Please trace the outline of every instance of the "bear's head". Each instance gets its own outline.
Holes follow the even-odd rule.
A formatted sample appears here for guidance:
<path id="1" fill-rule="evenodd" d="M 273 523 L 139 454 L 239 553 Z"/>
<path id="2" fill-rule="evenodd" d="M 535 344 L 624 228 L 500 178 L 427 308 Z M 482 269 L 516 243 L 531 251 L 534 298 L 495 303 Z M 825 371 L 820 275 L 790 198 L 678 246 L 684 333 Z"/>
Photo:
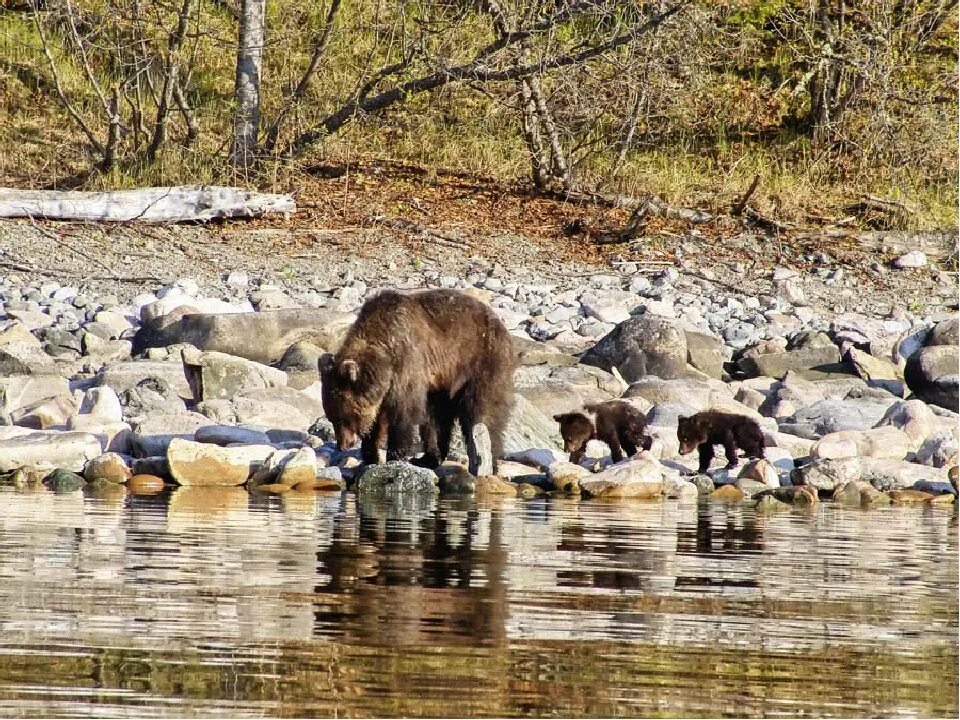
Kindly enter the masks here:
<path id="1" fill-rule="evenodd" d="M 376 419 L 390 383 L 390 367 L 371 351 L 355 358 L 340 358 L 328 353 L 322 356 L 319 361 L 322 402 L 325 414 L 334 427 L 338 450 L 346 450 L 352 448 L 358 440 L 369 433 Z"/>
<path id="2" fill-rule="evenodd" d="M 553 416 L 560 426 L 560 433 L 564 441 L 564 451 L 573 452 L 581 450 L 590 439 L 594 437 L 595 431 L 592 421 L 581 413 L 567 413 Z"/>
<path id="3" fill-rule="evenodd" d="M 709 431 L 705 421 L 697 416 L 691 417 L 679 417 L 677 434 L 680 445 L 679 449 L 681 454 L 686 454 L 691 452 L 707 440 Z"/>

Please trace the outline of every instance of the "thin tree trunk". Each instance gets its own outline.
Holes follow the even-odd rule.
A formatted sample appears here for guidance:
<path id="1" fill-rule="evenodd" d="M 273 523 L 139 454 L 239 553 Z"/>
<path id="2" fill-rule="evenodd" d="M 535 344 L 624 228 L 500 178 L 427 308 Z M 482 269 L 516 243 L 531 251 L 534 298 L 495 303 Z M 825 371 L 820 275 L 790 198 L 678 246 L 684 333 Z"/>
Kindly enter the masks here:
<path id="1" fill-rule="evenodd" d="M 262 60 L 265 37 L 265 12 L 266 0 L 244 0 L 241 7 L 235 86 L 235 107 L 233 160 L 239 166 L 245 168 L 250 166 L 257 152 L 260 118 L 260 88 Z"/>
<path id="2" fill-rule="evenodd" d="M 187 29 L 191 5 L 194 0 L 183 0 L 178 19 L 178 24 L 169 39 L 167 65 L 162 90 L 160 94 L 159 103 L 151 142 L 146 152 L 146 157 L 149 162 L 153 162 L 159 150 L 166 138 L 166 129 L 170 109 L 174 101 L 174 89 L 179 82 L 180 62 L 179 55 Z"/>

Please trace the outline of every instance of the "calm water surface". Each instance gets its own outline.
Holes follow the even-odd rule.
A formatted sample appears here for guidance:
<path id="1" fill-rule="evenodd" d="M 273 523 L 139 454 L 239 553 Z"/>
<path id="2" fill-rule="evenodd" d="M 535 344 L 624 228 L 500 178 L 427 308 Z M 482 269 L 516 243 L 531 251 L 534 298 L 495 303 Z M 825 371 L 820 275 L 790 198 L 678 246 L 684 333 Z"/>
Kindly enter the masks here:
<path id="1" fill-rule="evenodd" d="M 400 507 L 368 504 L 351 494 L 251 496 L 242 490 L 181 489 L 161 496 L 102 499 L 0 488 L 0 716 L 128 716 L 603 715 L 958 716 L 958 550 L 956 510 L 932 507 L 859 510 L 828 506 L 761 517 L 748 507 L 672 502 L 613 504 L 546 499 L 496 502 L 440 500 Z"/>

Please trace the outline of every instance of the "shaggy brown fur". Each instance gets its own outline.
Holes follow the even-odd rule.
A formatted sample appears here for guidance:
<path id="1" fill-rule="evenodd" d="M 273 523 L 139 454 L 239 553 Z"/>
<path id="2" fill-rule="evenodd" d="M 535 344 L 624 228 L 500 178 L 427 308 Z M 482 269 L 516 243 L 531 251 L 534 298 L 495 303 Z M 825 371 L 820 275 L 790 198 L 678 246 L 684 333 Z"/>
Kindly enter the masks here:
<path id="1" fill-rule="evenodd" d="M 647 451 L 651 447 L 652 439 L 645 435 L 646 419 L 642 412 L 630 403 L 623 401 L 608 401 L 608 402 L 586 405 L 584 409 L 596 415 L 596 427 L 588 417 L 581 413 L 571 413 L 555 415 L 554 419 L 560 423 L 560 431 L 565 443 L 565 451 L 570 452 L 570 462 L 579 463 L 584 454 L 587 442 L 595 438 L 607 444 L 611 450 L 611 457 L 614 462 L 620 462 L 624 457 L 624 449 L 628 457 L 634 455 L 639 447 Z"/>
<path id="2" fill-rule="evenodd" d="M 698 447 L 699 455 L 699 473 L 706 473 L 714 456 L 713 446 L 720 443 L 724 446 L 728 469 L 738 464 L 737 448 L 741 449 L 749 458 L 762 458 L 764 454 L 764 436 L 757 422 L 745 416 L 715 411 L 708 411 L 698 413 L 688 418 L 680 417 L 678 424 L 678 438 L 680 442 L 680 454 L 686 454 Z"/>
<path id="3" fill-rule="evenodd" d="M 385 291 L 365 302 L 336 355 L 326 355 L 320 359 L 323 408 L 336 431 L 338 448 L 350 448 L 359 436 L 362 440 L 362 456 L 366 463 L 378 462 L 378 448 L 386 440 L 388 460 L 408 459 L 416 430 L 419 425 L 425 453 L 419 464 L 436 468 L 449 452 L 453 423 L 458 420 L 467 445 L 471 472 L 477 472 L 480 462 L 472 435 L 472 426 L 483 421 L 490 433 L 494 466 L 502 453 L 503 433 L 512 406 L 515 359 L 509 335 L 496 314 L 480 301 L 453 290 L 433 290 L 410 294 Z"/>

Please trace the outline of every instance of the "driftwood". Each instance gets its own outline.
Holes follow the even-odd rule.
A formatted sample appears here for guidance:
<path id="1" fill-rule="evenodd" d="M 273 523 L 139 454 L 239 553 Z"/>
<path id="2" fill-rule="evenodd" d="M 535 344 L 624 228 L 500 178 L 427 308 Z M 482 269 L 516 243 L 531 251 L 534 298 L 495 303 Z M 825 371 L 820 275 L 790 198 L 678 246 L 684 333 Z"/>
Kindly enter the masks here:
<path id="1" fill-rule="evenodd" d="M 25 217 L 40 219 L 122 222 L 138 221 L 152 223 L 166 222 L 207 221 L 218 219 L 255 217 L 268 213 L 293 213 L 297 207 L 291 195 L 271 194 L 219 186 L 179 186 L 151 188 L 123 191 L 93 192 L 25 190 L 0 188 L 0 217 Z"/>

